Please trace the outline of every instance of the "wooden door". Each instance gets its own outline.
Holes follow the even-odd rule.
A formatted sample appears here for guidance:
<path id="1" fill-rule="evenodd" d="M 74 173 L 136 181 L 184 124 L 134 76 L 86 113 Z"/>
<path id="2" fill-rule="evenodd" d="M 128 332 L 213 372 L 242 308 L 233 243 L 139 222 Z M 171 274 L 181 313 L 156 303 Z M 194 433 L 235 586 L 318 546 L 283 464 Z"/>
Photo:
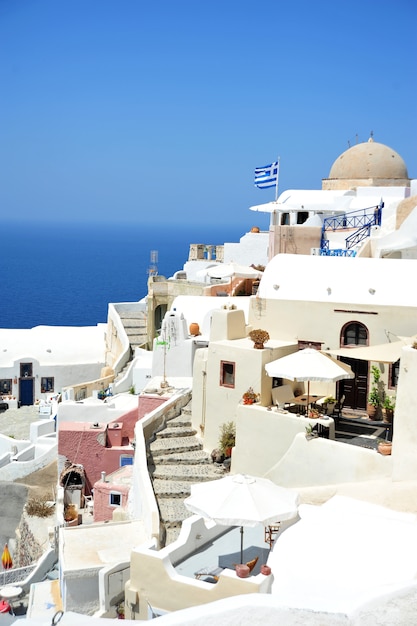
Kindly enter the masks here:
<path id="1" fill-rule="evenodd" d="M 20 378 L 19 383 L 19 399 L 22 406 L 29 406 L 34 404 L 34 379 L 31 377 L 26 377 L 24 378 Z"/>
<path id="2" fill-rule="evenodd" d="M 353 379 L 342 380 L 339 384 L 339 397 L 345 394 L 345 401 L 344 406 L 353 409 L 366 410 L 367 404 L 368 376 L 369 366 L 368 361 L 343 357 L 340 359 L 350 366 L 355 375 Z"/>

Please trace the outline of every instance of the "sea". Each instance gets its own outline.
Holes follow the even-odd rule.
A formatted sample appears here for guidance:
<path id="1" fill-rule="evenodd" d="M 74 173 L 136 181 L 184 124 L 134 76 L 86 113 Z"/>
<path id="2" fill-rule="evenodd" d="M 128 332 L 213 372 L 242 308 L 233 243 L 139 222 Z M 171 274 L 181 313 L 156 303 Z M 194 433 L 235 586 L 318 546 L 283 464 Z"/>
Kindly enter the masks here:
<path id="1" fill-rule="evenodd" d="M 150 268 L 155 268 L 158 274 L 169 277 L 181 269 L 188 258 L 190 244 L 195 243 L 218 245 L 227 242 L 238 242 L 246 230 L 236 224 L 207 226 L 203 223 L 190 225 L 153 226 L 146 224 L 74 223 L 70 224 L 13 222 L 3 229 L 0 250 L 0 265 L 2 279 L 0 285 L 0 328 L 26 329 L 41 325 L 54 326 L 89 326 L 107 322 L 108 303 L 140 301 L 147 293 L 147 282 Z"/>

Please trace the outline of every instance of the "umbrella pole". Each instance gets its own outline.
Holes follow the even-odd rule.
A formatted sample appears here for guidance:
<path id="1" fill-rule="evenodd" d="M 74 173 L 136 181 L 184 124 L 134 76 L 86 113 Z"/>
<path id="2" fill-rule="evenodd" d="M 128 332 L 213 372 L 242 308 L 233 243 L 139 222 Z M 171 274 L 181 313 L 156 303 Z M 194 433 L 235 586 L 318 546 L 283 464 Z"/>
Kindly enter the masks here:
<path id="1" fill-rule="evenodd" d="M 244 531 L 243 526 L 240 527 L 241 539 L 241 556 L 240 561 L 242 565 L 243 562 L 243 535 Z"/>
<path id="2" fill-rule="evenodd" d="M 308 379 L 307 401 L 307 417 L 309 417 L 310 399 L 310 382 Z"/>

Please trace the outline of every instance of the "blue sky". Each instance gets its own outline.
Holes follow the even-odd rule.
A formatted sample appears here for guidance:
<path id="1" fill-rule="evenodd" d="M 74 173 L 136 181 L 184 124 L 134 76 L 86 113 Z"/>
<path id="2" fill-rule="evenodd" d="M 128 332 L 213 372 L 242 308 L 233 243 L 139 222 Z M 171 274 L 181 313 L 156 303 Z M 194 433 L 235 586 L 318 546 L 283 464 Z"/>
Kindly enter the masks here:
<path id="1" fill-rule="evenodd" d="M 417 41 L 415 34 L 417 7 L 415 0 L 353 0 L 346 2 L 328 0 L 257 3 L 244 0 L 212 0 L 208 2 L 177 0 L 0 0 L 0 204 L 3 217 L 52 221 L 102 221 L 192 224 L 241 222 L 246 225 L 262 219 L 248 210 L 249 206 L 274 199 L 274 190 L 257 190 L 253 184 L 253 169 L 281 157 L 280 191 L 291 188 L 320 188 L 334 160 L 351 144 L 367 140 L 372 129 L 375 140 L 390 146 L 404 158 L 411 177 L 417 177 Z"/>

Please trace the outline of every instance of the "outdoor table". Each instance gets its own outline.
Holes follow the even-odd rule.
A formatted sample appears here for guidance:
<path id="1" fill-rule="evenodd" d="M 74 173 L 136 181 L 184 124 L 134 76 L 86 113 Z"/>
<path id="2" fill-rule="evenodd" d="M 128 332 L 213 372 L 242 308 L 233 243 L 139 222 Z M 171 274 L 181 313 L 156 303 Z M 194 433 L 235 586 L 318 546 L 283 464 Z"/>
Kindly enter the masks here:
<path id="1" fill-rule="evenodd" d="M 294 397 L 293 401 L 295 404 L 303 406 L 307 408 L 309 405 L 313 405 L 319 401 L 320 400 L 324 398 L 324 396 L 314 395 L 308 395 L 304 394 L 297 397 Z"/>

